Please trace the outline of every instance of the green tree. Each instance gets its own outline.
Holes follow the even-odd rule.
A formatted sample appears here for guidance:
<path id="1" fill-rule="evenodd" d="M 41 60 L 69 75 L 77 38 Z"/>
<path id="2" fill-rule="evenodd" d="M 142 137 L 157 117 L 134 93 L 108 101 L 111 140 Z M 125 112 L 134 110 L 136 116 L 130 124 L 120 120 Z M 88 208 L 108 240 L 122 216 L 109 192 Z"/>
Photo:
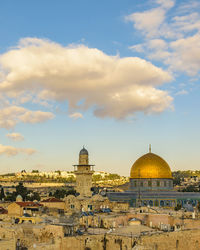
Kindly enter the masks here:
<path id="1" fill-rule="evenodd" d="M 41 197 L 40 197 L 39 193 L 35 192 L 30 192 L 27 196 L 27 200 L 32 201 L 36 200 L 39 201 L 40 201 Z"/>
<path id="2" fill-rule="evenodd" d="M 107 176 L 106 177 L 107 180 L 111 180 L 120 179 L 120 176 L 117 174 L 110 174 Z"/>
<path id="3" fill-rule="evenodd" d="M 197 208 L 200 213 L 200 201 L 198 201 Z"/>
<path id="4" fill-rule="evenodd" d="M 1 200 L 5 198 L 5 195 L 3 187 L 1 187 L 0 197 L 0 201 Z"/>
<path id="5" fill-rule="evenodd" d="M 103 180 L 102 179 L 102 176 L 99 174 L 95 175 L 94 176 L 93 174 L 92 179 L 94 182 L 99 181 Z"/>
<path id="6" fill-rule="evenodd" d="M 23 184 L 21 181 L 16 187 L 16 196 L 19 195 L 21 195 L 24 201 L 26 199 L 29 192 L 27 188 L 23 186 Z"/>
<path id="7" fill-rule="evenodd" d="M 39 173 L 39 170 L 32 170 L 32 173 Z"/>
<path id="8" fill-rule="evenodd" d="M 54 192 L 53 196 L 56 198 L 61 199 L 59 198 L 64 198 L 66 194 L 66 191 L 63 189 L 58 189 Z"/>
<path id="9" fill-rule="evenodd" d="M 190 185 L 188 186 L 181 191 L 183 192 L 199 192 L 199 189 L 192 185 Z"/>
<path id="10" fill-rule="evenodd" d="M 61 171 L 59 170 L 58 170 L 54 172 L 58 173 L 59 177 L 61 175 Z"/>
<path id="11" fill-rule="evenodd" d="M 16 199 L 16 192 L 11 192 L 13 193 L 8 193 L 5 198 L 4 200 L 7 201 L 15 201 Z"/>
<path id="12" fill-rule="evenodd" d="M 182 208 L 181 204 L 177 204 L 177 206 L 173 209 L 176 211 L 180 210 Z"/>
<path id="13" fill-rule="evenodd" d="M 69 189 L 66 193 L 66 196 L 70 195 L 74 195 L 75 197 L 76 191 L 77 190 L 72 189 L 70 191 Z"/>

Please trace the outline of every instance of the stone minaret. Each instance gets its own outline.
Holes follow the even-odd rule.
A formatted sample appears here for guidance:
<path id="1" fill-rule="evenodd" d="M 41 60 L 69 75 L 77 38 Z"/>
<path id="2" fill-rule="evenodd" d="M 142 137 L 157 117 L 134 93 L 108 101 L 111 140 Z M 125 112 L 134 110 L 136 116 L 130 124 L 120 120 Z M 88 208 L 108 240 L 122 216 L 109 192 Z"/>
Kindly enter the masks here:
<path id="1" fill-rule="evenodd" d="M 79 163 L 78 165 L 74 165 L 75 169 L 74 173 L 76 174 L 76 192 L 80 193 L 80 196 L 83 197 L 91 197 L 92 195 L 91 186 L 92 188 L 92 176 L 94 172 L 92 168 L 95 165 L 90 165 L 89 162 L 88 151 L 83 147 L 79 154 Z"/>

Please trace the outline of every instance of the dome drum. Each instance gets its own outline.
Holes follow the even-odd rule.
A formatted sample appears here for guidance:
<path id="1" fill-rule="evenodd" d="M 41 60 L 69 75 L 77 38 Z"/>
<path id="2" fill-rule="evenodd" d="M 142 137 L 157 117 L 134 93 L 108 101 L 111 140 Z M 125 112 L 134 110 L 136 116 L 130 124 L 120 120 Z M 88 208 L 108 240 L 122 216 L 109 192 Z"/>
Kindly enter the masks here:
<path id="1" fill-rule="evenodd" d="M 150 178 L 143 179 L 137 178 L 138 179 L 130 178 L 130 189 L 133 191 L 143 191 L 160 190 L 172 190 L 173 188 L 173 181 L 172 179 L 168 179 Z"/>

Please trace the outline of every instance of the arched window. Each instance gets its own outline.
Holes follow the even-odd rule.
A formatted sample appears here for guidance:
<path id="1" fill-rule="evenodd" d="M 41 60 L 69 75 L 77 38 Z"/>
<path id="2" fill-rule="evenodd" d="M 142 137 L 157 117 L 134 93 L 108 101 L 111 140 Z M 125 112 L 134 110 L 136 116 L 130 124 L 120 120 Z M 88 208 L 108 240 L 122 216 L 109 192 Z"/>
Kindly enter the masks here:
<path id="1" fill-rule="evenodd" d="M 149 202 L 150 207 L 151 206 L 153 206 L 153 201 L 151 199 Z"/>
<path id="2" fill-rule="evenodd" d="M 162 199 L 160 202 L 160 206 L 163 207 L 164 205 L 164 201 Z"/>

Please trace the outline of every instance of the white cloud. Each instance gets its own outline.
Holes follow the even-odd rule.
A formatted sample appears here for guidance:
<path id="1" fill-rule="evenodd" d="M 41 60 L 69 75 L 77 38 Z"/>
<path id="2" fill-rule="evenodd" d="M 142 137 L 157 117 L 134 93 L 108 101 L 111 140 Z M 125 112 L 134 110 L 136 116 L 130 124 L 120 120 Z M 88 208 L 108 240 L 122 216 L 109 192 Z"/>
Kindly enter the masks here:
<path id="1" fill-rule="evenodd" d="M 134 27 L 144 35 L 144 43 L 129 46 L 130 49 L 138 52 L 142 52 L 148 59 L 159 61 L 169 66 L 169 72 L 175 72 L 181 71 L 191 76 L 197 75 L 200 71 L 200 15 L 197 9 L 200 5 L 198 2 L 191 1 L 189 6 L 185 3 L 177 5 L 173 14 L 167 15 L 167 13 L 173 6 L 174 8 L 175 1 L 156 0 L 156 2 L 159 6 L 143 12 L 132 13 L 132 14 L 126 17 L 126 19 L 134 23 Z"/>
<path id="2" fill-rule="evenodd" d="M 131 46 L 128 48 L 137 52 L 141 52 L 139 53 L 144 52 L 144 45 L 142 44 L 139 44 Z"/>
<path id="3" fill-rule="evenodd" d="M 19 133 L 8 133 L 6 136 L 12 140 L 15 141 L 20 141 L 24 140 L 24 137 Z"/>
<path id="4" fill-rule="evenodd" d="M 177 37 L 178 34 L 171 29 L 169 24 L 166 21 L 166 15 L 169 10 L 170 9 L 174 6 L 175 2 L 174 0 L 169 1 L 163 0 L 156 0 L 155 3 L 159 6 L 142 12 L 136 12 L 131 14 L 127 16 L 125 16 L 125 20 L 128 21 L 133 22 L 134 28 L 142 32 L 142 33 L 147 39 L 152 38 L 156 38 L 163 37 L 168 38 Z"/>
<path id="5" fill-rule="evenodd" d="M 150 10 L 142 12 L 134 13 L 130 15 L 125 17 L 126 22 L 127 21 L 130 21 L 134 23 L 134 27 L 139 30 L 143 33 L 148 37 L 153 37 L 158 35 L 160 26 L 163 22 L 165 18 L 165 10 L 162 8 L 155 8 Z"/>
<path id="6" fill-rule="evenodd" d="M 1 109 L 0 110 L 0 127 L 3 128 L 9 129 L 14 128 L 16 124 L 20 122 L 29 123 L 34 123 L 43 122 L 47 120 L 51 119 L 55 116 L 50 112 L 36 111 L 32 111 L 27 109 L 23 107 L 17 106 L 8 106 Z"/>
<path id="7" fill-rule="evenodd" d="M 168 47 L 167 42 L 163 41 L 165 40 L 159 39 L 153 39 L 148 42 L 148 47 L 151 49 L 166 49 Z"/>
<path id="8" fill-rule="evenodd" d="M 0 144 L 0 155 L 4 155 L 4 154 L 8 156 L 16 156 L 18 154 L 23 153 L 27 155 L 31 155 L 35 153 L 36 151 L 34 149 L 28 148 L 18 148 L 11 146 L 7 146 Z"/>
<path id="9" fill-rule="evenodd" d="M 171 68 L 186 72 L 190 75 L 193 76 L 197 74 L 200 70 L 200 35 L 196 33 L 196 35 L 181 39 L 175 41 L 170 43 L 170 47 L 172 48 L 173 52 L 171 57 L 168 62 L 171 66 Z"/>
<path id="10" fill-rule="evenodd" d="M 49 112 L 37 111 L 29 111 L 31 110 L 27 111 L 23 114 L 19 116 L 19 120 L 20 120 L 25 123 L 38 123 L 43 122 L 47 120 L 51 119 L 55 116 L 53 114 Z"/>
<path id="11" fill-rule="evenodd" d="M 171 57 L 171 53 L 169 51 L 156 49 L 156 50 L 153 51 L 149 53 L 148 57 L 149 59 L 158 60 L 158 61 L 163 60 L 164 64 L 166 62 L 167 64 L 167 60 Z"/>
<path id="12" fill-rule="evenodd" d="M 191 1 L 188 1 L 184 3 L 179 6 L 178 11 L 179 14 L 183 14 L 187 13 L 191 11 L 196 11 L 200 6 L 200 5 L 199 1 L 195 1 L 189 0 Z"/>
<path id="13" fill-rule="evenodd" d="M 183 89 L 183 90 L 178 91 L 176 94 L 177 95 L 187 95 L 188 93 L 188 91 L 187 91 Z"/>
<path id="14" fill-rule="evenodd" d="M 199 13 L 195 12 L 194 12 L 187 15 L 181 16 L 175 16 L 173 19 L 174 23 L 173 24 L 173 28 L 177 30 L 181 31 L 185 33 L 186 32 L 194 31 L 195 30 L 200 31 L 200 17 Z"/>
<path id="15" fill-rule="evenodd" d="M 103 117 L 107 116 L 120 119 L 139 111 L 144 112 L 160 112 L 171 106 L 172 99 L 166 91 L 160 91 L 157 87 L 173 79 L 169 73 L 140 58 L 134 57 L 129 57 L 121 58 L 118 56 L 110 56 L 97 49 L 87 47 L 82 45 L 62 47 L 61 45 L 45 40 L 33 38 L 22 39 L 17 47 L 0 56 L 0 64 L 5 76 L 0 85 L 0 90 L 10 95 L 16 95 L 18 98 L 23 92 L 30 92 L 45 101 L 51 100 L 62 101 L 67 100 L 69 104 L 69 109 L 70 113 L 87 109 L 92 107 L 96 116 Z M 37 119 L 27 111 L 26 113 L 19 116 L 22 121 L 27 122 L 27 119 L 37 123 Z M 47 115 L 43 114 L 44 119 L 52 115 Z"/>
<path id="16" fill-rule="evenodd" d="M 77 112 L 70 114 L 69 117 L 75 119 L 75 120 L 81 118 L 83 118 L 83 115 L 81 113 Z"/>
<path id="17" fill-rule="evenodd" d="M 164 8 L 168 9 L 172 8 L 175 4 L 175 0 L 156 0 L 156 3 L 159 4 Z"/>

